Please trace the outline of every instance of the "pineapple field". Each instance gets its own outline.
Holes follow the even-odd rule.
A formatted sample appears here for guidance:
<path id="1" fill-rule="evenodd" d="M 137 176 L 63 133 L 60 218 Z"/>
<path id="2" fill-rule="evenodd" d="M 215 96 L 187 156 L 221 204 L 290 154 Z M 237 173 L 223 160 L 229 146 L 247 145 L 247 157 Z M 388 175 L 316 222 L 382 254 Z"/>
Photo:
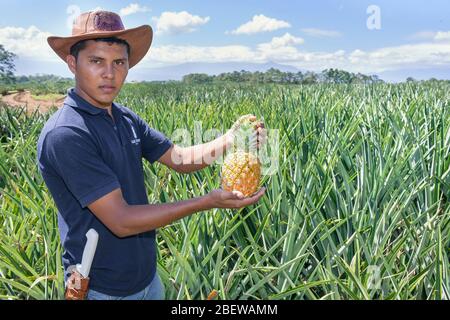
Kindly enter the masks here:
<path id="1" fill-rule="evenodd" d="M 181 84 L 132 83 L 125 85 L 117 101 L 135 111 L 152 127 L 171 137 L 177 130 L 184 129 L 191 133 L 191 144 L 196 144 L 194 130 L 200 124 L 203 131 L 213 129 L 225 133 L 241 115 L 253 114 L 262 119 L 269 132 L 267 148 L 271 148 L 271 170 L 262 175 L 261 182 L 267 192 L 256 205 L 239 210 L 217 209 L 194 214 L 158 231 L 158 271 L 166 289 L 167 299 L 205 299 L 212 294 L 217 299 L 450 299 L 450 85 L 448 81 L 393 84 L 347 85 L 318 84 L 314 85 Z M 38 171 L 36 160 L 37 139 L 44 124 L 56 107 L 45 113 L 34 112 L 29 114 L 22 108 L 0 105 L 0 299 L 64 299 L 64 283 L 56 206 Z M 179 174 L 159 164 L 151 165 L 143 160 L 149 203 L 166 203 L 203 195 L 221 186 L 219 162 L 193 174 Z M 276 139 L 271 139 L 270 132 L 277 132 Z"/>

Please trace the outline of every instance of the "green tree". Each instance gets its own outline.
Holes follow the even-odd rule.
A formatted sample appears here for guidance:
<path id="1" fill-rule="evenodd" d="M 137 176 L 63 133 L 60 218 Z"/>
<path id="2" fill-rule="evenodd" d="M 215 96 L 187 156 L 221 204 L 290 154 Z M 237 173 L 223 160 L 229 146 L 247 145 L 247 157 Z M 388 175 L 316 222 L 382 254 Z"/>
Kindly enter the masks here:
<path id="1" fill-rule="evenodd" d="M 213 78 L 206 74 L 196 73 L 192 74 L 190 74 L 183 76 L 182 80 L 184 83 L 191 84 L 201 84 L 208 83 L 212 82 Z"/>
<path id="2" fill-rule="evenodd" d="M 302 81 L 303 84 L 314 84 L 319 82 L 318 79 L 318 75 L 315 73 L 311 71 L 309 71 L 305 73 Z"/>
<path id="3" fill-rule="evenodd" d="M 16 56 L 14 53 L 7 51 L 0 43 L 0 82 L 6 83 L 10 83 L 14 82 L 14 73 L 15 69 L 14 60 Z"/>

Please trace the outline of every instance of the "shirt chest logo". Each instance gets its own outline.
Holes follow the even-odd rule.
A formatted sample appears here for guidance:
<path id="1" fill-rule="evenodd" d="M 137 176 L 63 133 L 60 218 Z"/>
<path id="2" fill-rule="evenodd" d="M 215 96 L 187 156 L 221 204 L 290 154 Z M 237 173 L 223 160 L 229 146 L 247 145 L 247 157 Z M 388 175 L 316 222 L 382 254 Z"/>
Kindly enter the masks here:
<path id="1" fill-rule="evenodd" d="M 137 145 L 140 144 L 140 140 L 141 141 L 137 136 L 134 128 L 131 124 L 131 128 L 133 133 L 134 139 L 131 140 L 131 142 L 133 145 Z"/>

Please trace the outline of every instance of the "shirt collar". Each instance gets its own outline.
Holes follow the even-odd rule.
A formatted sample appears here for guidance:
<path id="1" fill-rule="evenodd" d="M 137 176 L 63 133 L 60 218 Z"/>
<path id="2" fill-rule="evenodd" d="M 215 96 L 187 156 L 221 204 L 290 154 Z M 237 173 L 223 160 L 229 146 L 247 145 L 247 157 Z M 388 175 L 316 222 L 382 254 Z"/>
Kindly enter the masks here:
<path id="1" fill-rule="evenodd" d="M 64 104 L 68 105 L 72 107 L 81 109 L 82 110 L 87 112 L 92 115 L 97 115 L 102 113 L 105 114 L 107 113 L 107 110 L 97 107 L 94 106 L 81 97 L 75 92 L 75 88 L 72 88 L 68 90 L 66 100 L 65 98 Z"/>

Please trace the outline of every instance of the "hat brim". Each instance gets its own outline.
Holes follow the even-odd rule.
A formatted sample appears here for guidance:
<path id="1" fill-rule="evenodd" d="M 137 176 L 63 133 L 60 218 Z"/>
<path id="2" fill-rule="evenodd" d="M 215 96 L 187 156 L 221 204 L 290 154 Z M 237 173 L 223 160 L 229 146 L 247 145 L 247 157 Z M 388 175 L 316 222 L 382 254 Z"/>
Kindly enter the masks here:
<path id="1" fill-rule="evenodd" d="M 135 28 L 117 31 L 98 32 L 75 36 L 65 37 L 60 37 L 52 36 L 47 38 L 47 41 L 50 46 L 60 58 L 66 61 L 67 56 L 70 55 L 70 48 L 76 43 L 83 40 L 87 40 L 99 38 L 114 37 L 125 40 L 130 45 L 129 68 L 131 68 L 137 64 L 147 53 L 151 45 L 153 38 L 153 29 L 148 25 L 145 25 Z"/>

